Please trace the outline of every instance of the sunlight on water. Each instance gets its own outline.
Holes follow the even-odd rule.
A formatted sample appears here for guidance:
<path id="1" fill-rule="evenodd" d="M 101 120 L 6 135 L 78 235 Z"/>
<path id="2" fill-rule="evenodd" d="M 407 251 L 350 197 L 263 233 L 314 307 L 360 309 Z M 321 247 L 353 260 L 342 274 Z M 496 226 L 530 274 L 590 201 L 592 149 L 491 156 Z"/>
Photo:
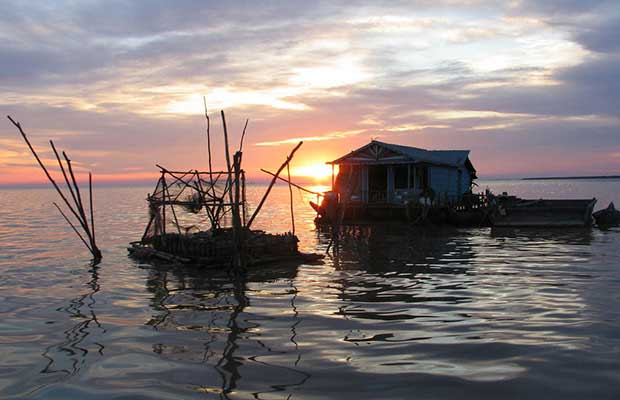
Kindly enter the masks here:
<path id="1" fill-rule="evenodd" d="M 105 257 L 97 267 L 90 266 L 88 254 L 50 205 L 56 195 L 49 189 L 0 190 L 0 301 L 0 392 L 3 398 L 281 398 L 463 398 L 463 387 L 480 397 L 549 398 L 614 398 L 620 394 L 620 364 L 617 351 L 620 346 L 620 230 L 573 230 L 427 229 L 381 224 L 349 228 L 338 256 L 316 265 L 278 265 L 251 270 L 244 285 L 233 285 L 225 274 L 207 273 L 198 269 L 150 265 L 128 259 L 125 246 L 141 237 L 148 217 L 145 198 L 150 188 L 99 188 L 96 193 L 98 237 Z M 499 191 L 509 190 L 525 197 L 594 197 L 601 199 L 597 209 L 620 197 L 619 182 L 549 182 L 487 181 L 480 185 Z M 306 204 L 317 196 L 294 189 L 295 225 L 302 252 L 325 252 L 330 234 L 315 227 L 313 210 Z M 277 232 L 291 230 L 288 187 L 278 185 L 256 221 L 256 228 Z M 250 185 L 247 196 L 255 206 L 265 187 Z"/>

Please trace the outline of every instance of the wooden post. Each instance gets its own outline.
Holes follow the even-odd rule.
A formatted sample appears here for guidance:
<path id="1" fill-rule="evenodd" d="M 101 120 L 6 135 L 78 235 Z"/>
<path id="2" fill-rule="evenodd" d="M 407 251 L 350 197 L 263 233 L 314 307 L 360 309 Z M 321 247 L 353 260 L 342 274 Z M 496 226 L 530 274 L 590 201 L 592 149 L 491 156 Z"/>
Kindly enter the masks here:
<path id="1" fill-rule="evenodd" d="M 334 164 L 331 164 L 331 190 L 334 191 L 335 178 L 334 173 Z"/>
<path id="2" fill-rule="evenodd" d="M 234 213 L 233 218 L 236 231 L 236 237 L 237 243 L 236 243 L 239 259 L 239 264 L 241 268 L 245 268 L 247 264 L 245 248 L 245 230 L 242 229 L 240 212 L 241 196 L 240 188 L 241 174 L 242 151 L 239 151 L 235 153 L 233 160 L 235 188 L 234 205 Z"/>
<path id="3" fill-rule="evenodd" d="M 281 172 L 292 159 L 296 151 L 300 148 L 304 141 L 300 141 L 298 145 L 294 148 L 286 160 L 280 167 L 274 175 L 266 191 L 258 205 L 256 209 L 249 220 L 246 228 L 249 230 L 254 220 L 260 211 L 278 177 Z"/>
<path id="4" fill-rule="evenodd" d="M 221 109 L 221 115 L 223 127 L 225 144 L 225 151 L 228 174 L 228 195 L 231 206 L 232 214 L 232 223 L 233 241 L 237 250 L 233 256 L 233 268 L 241 268 L 240 245 L 239 236 L 240 232 L 238 208 L 235 204 L 233 196 L 233 167 L 231 166 L 229 149 L 227 129 L 224 111 Z"/>
<path id="5" fill-rule="evenodd" d="M 293 196 L 290 172 L 290 164 L 291 163 L 287 164 L 288 183 L 290 198 L 290 208 L 291 214 L 292 232 L 294 236 L 295 234 L 295 224 L 294 215 Z"/>
<path id="6" fill-rule="evenodd" d="M 247 220 L 247 211 L 246 190 L 246 184 L 245 171 L 241 169 L 241 174 L 242 196 L 242 226 L 245 228 Z"/>
<path id="7" fill-rule="evenodd" d="M 162 181 L 162 200 L 163 198 L 162 207 L 162 220 L 161 222 L 162 226 L 162 235 L 166 235 L 166 202 L 167 184 L 165 178 L 165 174 L 162 170 L 161 183 Z"/>
<path id="8" fill-rule="evenodd" d="M 211 146 L 210 139 L 210 119 L 208 113 L 206 101 L 206 97 L 203 96 L 204 107 L 206 123 L 207 146 L 208 154 L 208 162 L 209 174 L 210 190 L 212 194 L 212 198 L 215 199 L 216 195 L 215 194 L 214 182 L 213 182 Z M 212 222 L 212 230 L 218 228 Z M 209 213 L 213 215 L 215 207 Z M 207 205 L 204 206 L 208 207 Z"/>

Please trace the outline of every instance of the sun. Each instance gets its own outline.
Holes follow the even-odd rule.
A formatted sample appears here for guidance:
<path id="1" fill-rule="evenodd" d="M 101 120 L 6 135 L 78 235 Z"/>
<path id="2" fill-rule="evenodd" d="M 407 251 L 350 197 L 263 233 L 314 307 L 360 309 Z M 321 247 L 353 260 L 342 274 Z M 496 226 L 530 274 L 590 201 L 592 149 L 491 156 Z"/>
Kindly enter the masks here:
<path id="1" fill-rule="evenodd" d="M 296 177 L 313 179 L 316 182 L 324 182 L 330 180 L 332 175 L 332 166 L 321 163 L 316 163 L 314 164 L 309 164 L 298 167 L 294 167 L 291 171 L 291 175 Z M 337 169 L 333 173 L 337 173 Z"/>

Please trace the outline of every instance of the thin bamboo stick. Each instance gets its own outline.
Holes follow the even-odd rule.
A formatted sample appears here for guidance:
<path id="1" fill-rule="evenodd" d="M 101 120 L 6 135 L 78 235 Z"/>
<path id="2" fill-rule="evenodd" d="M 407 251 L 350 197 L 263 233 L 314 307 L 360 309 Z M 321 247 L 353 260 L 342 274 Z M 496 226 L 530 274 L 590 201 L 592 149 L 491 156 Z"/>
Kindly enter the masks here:
<path id="1" fill-rule="evenodd" d="M 209 176 L 210 182 L 210 189 L 212 192 L 212 197 L 215 198 L 216 196 L 214 184 L 213 180 L 212 157 L 211 152 L 210 129 L 210 119 L 208 115 L 208 111 L 207 107 L 206 98 L 207 97 L 203 96 L 204 110 L 205 111 L 206 127 L 207 142 L 208 158 Z M 210 210 L 213 215 L 215 210 Z"/>
<path id="2" fill-rule="evenodd" d="M 245 125 L 242 133 L 240 141 L 239 152 L 242 152 L 243 145 L 244 139 L 246 132 L 246 130 L 248 125 L 249 119 L 246 119 Z"/>
<path id="3" fill-rule="evenodd" d="M 72 168 L 71 161 L 68 157 L 64 151 L 62 153 L 65 159 L 74 188 L 78 201 L 76 205 L 84 223 L 85 232 L 91 243 L 91 246 L 94 250 L 96 246 L 95 246 L 93 241 L 91 232 L 88 225 L 79 188 Z"/>
<path id="4" fill-rule="evenodd" d="M 246 228 L 250 229 L 251 225 L 261 209 L 269 194 L 279 175 L 284 168 L 292 159 L 296 151 L 300 148 L 304 141 L 300 141 L 298 145 L 292 150 L 290 154 L 274 175 L 274 176 L 260 202 L 251 217 L 247 224 Z"/>
<path id="5" fill-rule="evenodd" d="M 225 151 L 228 174 L 228 193 L 229 201 L 232 205 L 233 241 L 238 251 L 235 253 L 233 260 L 233 267 L 237 268 L 241 267 L 241 260 L 239 252 L 240 248 L 239 235 L 239 229 L 238 208 L 234 203 L 232 183 L 232 166 L 231 166 L 229 149 L 227 129 L 224 111 L 221 109 L 221 114 L 225 144 Z"/>
<path id="6" fill-rule="evenodd" d="M 30 142 L 22 128 L 19 122 L 14 121 L 9 115 L 7 117 L 19 131 L 22 137 L 28 146 L 31 152 L 44 172 L 46 176 L 50 182 L 56 190 L 64 202 L 77 219 L 79 220 L 80 218 L 67 199 L 55 181 L 51 176 L 47 169 L 40 159 Z"/>
<path id="7" fill-rule="evenodd" d="M 72 187 L 67 176 L 65 169 L 58 153 L 52 140 L 49 141 L 49 142 L 54 153 L 61 171 L 64 178 L 66 184 L 69 190 L 73 200 L 76 206 L 78 202 Z"/>
<path id="8" fill-rule="evenodd" d="M 58 210 L 65 220 L 70 226 L 84 244 L 89 250 L 93 254 L 93 250 L 86 241 L 73 224 L 68 218 L 56 202 L 53 202 L 53 204 Z"/>
<path id="9" fill-rule="evenodd" d="M 295 234 L 295 224 L 294 215 L 293 196 L 290 172 L 290 163 L 287 163 L 288 184 L 289 191 L 290 197 L 290 206 L 291 216 L 292 232 L 294 236 Z"/>
<path id="10" fill-rule="evenodd" d="M 96 261 L 101 260 L 101 252 L 97 247 L 92 235 L 84 212 L 81 200 L 78 186 L 73 173 L 70 161 L 64 152 L 63 152 L 73 183 L 76 193 L 74 193 L 59 156 L 52 141 L 50 141 L 51 144 L 68 187 L 78 211 L 75 210 L 47 169 L 39 157 L 21 126 L 21 124 L 12 119 L 11 116 L 6 116 L 16 128 L 17 128 L 32 154 L 50 182 L 53 186 L 67 207 L 79 222 L 91 244 L 86 246 L 93 256 Z M 54 203 L 65 219 L 78 234 L 84 243 L 86 242 L 68 218 L 57 205 Z"/>
<path id="11" fill-rule="evenodd" d="M 307 193 L 323 197 L 325 195 L 322 193 L 312 191 L 299 185 L 294 183 L 290 180 L 288 180 L 279 176 L 278 175 L 278 179 L 284 182 L 289 183 L 293 186 Z M 275 174 L 267 170 L 263 169 L 261 169 L 261 171 L 272 176 L 272 177 L 276 175 Z"/>
<path id="12" fill-rule="evenodd" d="M 92 179 L 92 174 L 93 173 L 89 172 L 89 200 L 90 216 L 92 233 L 93 243 L 96 243 L 95 232 L 94 212 L 93 201 Z"/>
<path id="13" fill-rule="evenodd" d="M 245 171 L 242 170 L 241 173 L 242 196 L 242 217 L 243 219 L 242 222 L 244 228 L 246 226 L 247 214 L 246 190 L 246 186 Z"/>

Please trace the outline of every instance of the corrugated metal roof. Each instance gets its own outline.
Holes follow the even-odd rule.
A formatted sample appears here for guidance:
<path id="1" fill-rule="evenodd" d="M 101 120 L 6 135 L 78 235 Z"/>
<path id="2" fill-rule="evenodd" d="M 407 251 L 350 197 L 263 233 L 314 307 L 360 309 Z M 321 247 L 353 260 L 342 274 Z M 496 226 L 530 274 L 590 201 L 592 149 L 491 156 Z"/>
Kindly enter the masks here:
<path id="1" fill-rule="evenodd" d="M 469 156 L 470 150 L 429 150 L 408 146 L 398 145 L 377 141 L 373 141 L 392 150 L 402 154 L 414 160 L 426 161 L 457 166 L 463 165 Z"/>
<path id="2" fill-rule="evenodd" d="M 461 166 L 467 161 L 470 151 L 468 150 L 429 150 L 408 146 L 398 145 L 374 140 L 368 144 L 352 152 L 345 156 L 331 162 L 332 163 L 338 163 L 359 151 L 374 143 L 383 146 L 388 149 L 403 155 L 413 161 L 420 161 L 438 164 L 457 166 Z"/>

